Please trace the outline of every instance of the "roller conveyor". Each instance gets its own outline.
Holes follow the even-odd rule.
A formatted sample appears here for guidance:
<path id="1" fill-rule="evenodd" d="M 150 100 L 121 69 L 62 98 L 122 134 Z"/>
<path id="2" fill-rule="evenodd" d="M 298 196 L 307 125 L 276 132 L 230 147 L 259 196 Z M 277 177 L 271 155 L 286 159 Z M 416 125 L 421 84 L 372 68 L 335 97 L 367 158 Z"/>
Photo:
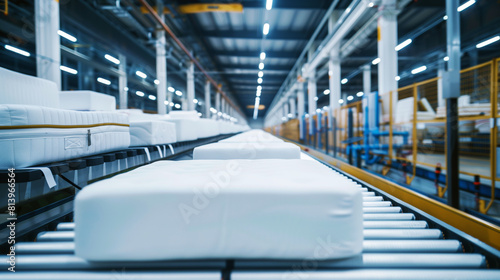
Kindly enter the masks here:
<path id="1" fill-rule="evenodd" d="M 403 205 L 371 187 L 362 184 L 364 219 L 364 231 L 363 254 L 353 258 L 330 261 L 299 260 L 295 261 L 256 261 L 234 260 L 208 261 L 204 260 L 151 262 L 118 262 L 97 263 L 89 262 L 74 255 L 74 223 L 61 223 L 56 226 L 56 231 L 39 233 L 35 242 L 22 242 L 17 245 L 17 268 L 24 273 L 16 273 L 15 277 L 6 278 L 0 273 L 0 279 L 33 279 L 35 274 L 37 279 L 121 279 L 116 277 L 123 275 L 125 279 L 229 279 L 271 279 L 303 279 L 355 279 L 500 279 L 500 269 L 485 269 L 493 264 L 481 251 L 464 253 L 464 243 L 460 240 L 445 227 L 434 220 L 428 220 L 420 213 L 408 211 L 410 206 Z M 0 257 L 1 270 L 7 269 L 6 257 Z"/>

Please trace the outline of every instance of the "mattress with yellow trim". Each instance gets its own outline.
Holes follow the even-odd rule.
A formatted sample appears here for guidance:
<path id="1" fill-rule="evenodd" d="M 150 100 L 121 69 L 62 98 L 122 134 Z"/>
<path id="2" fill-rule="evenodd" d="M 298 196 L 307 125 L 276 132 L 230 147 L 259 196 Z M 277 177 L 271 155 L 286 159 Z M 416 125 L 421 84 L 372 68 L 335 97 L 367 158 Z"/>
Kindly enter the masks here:
<path id="1" fill-rule="evenodd" d="M 29 105 L 0 104 L 0 170 L 12 167 L 19 168 L 92 155 L 128 148 L 130 144 L 129 119 L 127 115 L 114 112 L 84 112 Z"/>

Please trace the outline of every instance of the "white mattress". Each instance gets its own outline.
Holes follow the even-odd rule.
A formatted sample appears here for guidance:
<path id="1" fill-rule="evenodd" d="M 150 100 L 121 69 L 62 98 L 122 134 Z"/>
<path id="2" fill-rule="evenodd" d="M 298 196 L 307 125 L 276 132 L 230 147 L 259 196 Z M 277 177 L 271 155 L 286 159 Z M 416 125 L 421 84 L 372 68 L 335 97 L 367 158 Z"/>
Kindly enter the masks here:
<path id="1" fill-rule="evenodd" d="M 51 81 L 19 73 L 0 67 L 0 104 L 16 104 L 35 105 L 55 108 L 59 108 L 59 93 L 56 84 Z"/>
<path id="2" fill-rule="evenodd" d="M 193 159 L 198 160 L 232 159 L 300 159 L 300 148 L 296 145 L 289 143 L 280 143 L 276 142 L 260 143 L 256 142 L 252 143 L 245 143 L 214 143 L 194 148 Z"/>
<path id="3" fill-rule="evenodd" d="M 363 232 L 362 199 L 361 188 L 345 177 L 317 162 L 302 160 L 199 160 L 195 161 L 162 161 L 92 184 L 80 191 L 75 200 L 75 252 L 77 256 L 92 261 L 144 261 L 186 259 L 312 259 L 318 260 L 350 257 L 362 251 Z"/>
<path id="4" fill-rule="evenodd" d="M 197 130 L 198 134 L 198 138 L 204 138 L 216 136 L 220 134 L 219 131 L 219 126 L 217 122 L 217 121 L 209 119 L 199 119 L 197 120 L 198 124 L 198 128 Z"/>
<path id="5" fill-rule="evenodd" d="M 198 134 L 199 124 L 198 120 L 194 119 L 168 119 L 167 121 L 175 124 L 176 128 L 176 132 L 177 142 L 190 141 L 197 140 L 198 138 Z"/>
<path id="6" fill-rule="evenodd" d="M 0 165 L 2 169 L 13 167 L 19 168 L 106 152 L 127 148 L 130 143 L 128 120 L 127 115 L 109 112 L 83 112 L 26 105 L 10 105 L 0 104 L 0 111 Z"/>
<path id="7" fill-rule="evenodd" d="M 198 119 L 200 118 L 197 111 L 193 110 L 191 111 L 172 111 L 168 114 L 169 116 L 170 117 L 176 119 Z"/>
<path id="8" fill-rule="evenodd" d="M 246 132 L 245 132 L 226 139 L 220 141 L 218 142 L 225 143 L 233 143 L 238 142 L 236 143 L 247 142 L 284 142 L 284 141 L 276 137 L 271 134 L 261 130 L 251 130 Z"/>
<path id="9" fill-rule="evenodd" d="M 59 96 L 60 102 L 60 108 L 65 109 L 85 111 L 112 111 L 116 110 L 116 101 L 115 97 L 110 95 L 96 92 L 92 91 L 82 90 L 80 91 L 64 91 L 60 92 Z"/>
<path id="10" fill-rule="evenodd" d="M 130 146 L 146 146 L 153 145 L 168 144 L 177 142 L 175 124 L 163 121 L 130 121 Z"/>

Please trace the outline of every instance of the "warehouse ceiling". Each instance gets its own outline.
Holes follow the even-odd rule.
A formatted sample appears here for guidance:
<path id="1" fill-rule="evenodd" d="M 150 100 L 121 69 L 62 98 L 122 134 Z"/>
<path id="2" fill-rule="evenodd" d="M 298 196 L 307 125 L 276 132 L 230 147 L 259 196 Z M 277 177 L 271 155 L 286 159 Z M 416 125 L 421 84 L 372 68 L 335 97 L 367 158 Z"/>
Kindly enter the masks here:
<path id="1" fill-rule="evenodd" d="M 264 116 L 276 95 L 330 6 L 335 3 L 334 13 L 341 14 L 352 1 L 346 0 L 274 0 L 272 10 L 266 11 L 266 0 L 197 1 L 193 0 L 161 0 L 166 10 L 165 23 L 193 53 L 203 66 L 247 117 L 252 117 L 258 82 L 258 78 L 261 51 L 266 53 L 263 65 L 262 89 L 259 116 Z M 117 68 L 102 58 L 105 53 L 124 54 L 127 58 L 127 66 L 131 91 L 140 90 L 155 96 L 155 31 L 158 27 L 153 17 L 143 10 L 140 0 L 65 0 L 60 2 L 61 28 L 79 39 L 76 45 L 62 39 L 62 62 L 71 67 L 82 67 L 80 72 L 87 73 L 78 77 L 63 76 L 63 89 L 91 89 L 117 95 L 117 84 L 114 80 L 111 87 L 94 86 L 86 75 L 108 75 L 108 79 L 114 79 L 112 72 Z M 398 16 L 398 30 L 399 42 L 411 38 L 413 43 L 398 53 L 399 59 L 400 86 L 435 77 L 437 67 L 446 55 L 446 40 L 445 1 L 425 0 L 409 0 Z M 500 34 L 500 3 L 496 1 L 478 0 L 471 7 L 461 12 L 462 66 L 467 67 L 500 56 L 500 48 L 497 43 L 481 49 L 474 48 L 476 44 L 487 38 Z M 33 14 L 33 2 L 27 0 L 9 1 L 10 16 L 0 15 L 0 43 L 13 44 L 35 54 Z M 372 32 L 365 41 L 341 61 L 342 76 L 349 81 L 341 86 L 343 95 L 353 95 L 362 89 L 362 77 L 360 67 L 371 63 L 377 56 L 376 32 Z M 168 35 L 167 45 L 172 54 L 168 59 L 169 85 L 185 91 L 186 81 L 185 69 L 188 58 Z M 34 75 L 36 64 L 33 57 L 29 58 L 14 56 L 0 47 L 0 66 Z M 323 70 L 318 78 L 318 107 L 327 105 L 328 97 L 321 93 L 328 87 L 327 71 Z M 156 105 L 154 101 L 129 94 L 132 106 L 155 111 Z M 190 8 L 190 4 L 236 4 L 230 10 L 214 12 L 198 7 Z M 202 100 L 205 77 L 197 72 L 196 97 Z M 344 43 L 378 10 L 376 3 L 369 15 L 348 34 Z M 326 23 L 319 30 L 315 45 L 319 44 L 328 34 Z M 417 75 L 410 74 L 411 69 L 424 64 L 429 70 Z M 372 65 L 372 90 L 377 90 L 377 67 Z M 134 74 L 137 69 L 148 74 L 148 79 L 140 80 Z M 268 36 L 263 35 L 263 24 L 270 23 Z M 93 72 L 80 65 L 82 61 L 89 67 L 93 67 Z M 156 6 L 157 0 L 146 0 L 152 6 Z M 175 96 L 177 103 L 181 99 Z"/>

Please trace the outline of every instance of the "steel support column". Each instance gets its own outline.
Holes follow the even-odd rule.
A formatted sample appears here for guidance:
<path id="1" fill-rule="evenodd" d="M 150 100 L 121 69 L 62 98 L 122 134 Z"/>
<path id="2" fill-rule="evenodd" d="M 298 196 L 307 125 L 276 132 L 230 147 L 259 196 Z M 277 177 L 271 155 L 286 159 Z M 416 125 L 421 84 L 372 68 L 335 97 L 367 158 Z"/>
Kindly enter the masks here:
<path id="1" fill-rule="evenodd" d="M 307 87 L 308 95 L 308 112 L 310 116 L 309 121 L 310 126 L 309 133 L 311 136 L 313 133 L 313 115 L 316 113 L 317 105 L 316 99 L 317 95 L 316 73 L 316 71 L 315 70 L 311 70 L 308 74 L 308 89 Z"/>
<path id="2" fill-rule="evenodd" d="M 460 94 L 460 78 L 461 58 L 460 19 L 457 9 L 459 5 L 459 0 L 446 0 L 446 10 L 448 17 L 447 24 L 447 51 L 449 59 L 447 73 L 446 73 L 444 97 L 447 98 L 446 107 L 446 158 L 447 168 L 446 179 L 448 188 L 447 195 L 448 204 L 453 207 L 459 208 L 460 204 L 459 197 L 459 145 L 458 122 L 458 116 L 457 99 Z"/>
<path id="3" fill-rule="evenodd" d="M 205 116 L 206 118 L 210 118 L 211 116 L 210 107 L 211 109 L 211 102 L 210 85 L 210 81 L 207 80 L 205 86 Z"/>
<path id="4" fill-rule="evenodd" d="M 157 86 L 157 113 L 161 115 L 166 114 L 166 107 L 165 103 L 167 91 L 167 66 L 166 47 L 166 43 L 165 32 L 160 25 L 157 25 L 156 38 L 156 75 L 159 82 Z M 163 9 L 163 1 L 156 1 L 158 11 L 162 11 L 158 14 L 162 20 L 164 20 Z"/>
<path id="5" fill-rule="evenodd" d="M 190 110 L 195 110 L 195 105 L 193 101 L 195 98 L 195 91 L 194 70 L 194 63 L 190 61 L 187 71 L 187 110 L 192 111 Z"/>
<path id="6" fill-rule="evenodd" d="M 296 118 L 296 101 L 295 97 L 293 97 L 289 99 L 289 106 L 290 110 L 291 118 Z"/>
<path id="7" fill-rule="evenodd" d="M 341 64 L 340 59 L 339 46 L 337 46 L 330 52 L 329 65 L 328 63 L 329 69 L 329 91 L 330 89 L 329 103 L 331 115 L 333 116 L 334 110 L 340 107 L 339 100 L 341 96 Z"/>
<path id="8" fill-rule="evenodd" d="M 398 83 L 395 79 L 398 74 L 398 57 L 396 49 L 398 39 L 397 34 L 397 19 L 396 0 L 383 0 L 379 8 L 380 16 L 378 20 L 378 39 L 378 56 L 380 59 L 378 66 L 378 90 L 383 102 L 383 113 L 389 113 L 389 92 L 393 91 L 393 104 L 397 104 L 398 96 L 397 91 Z M 393 114 L 394 116 L 396 106 L 393 106 Z"/>
<path id="9" fill-rule="evenodd" d="M 127 109 L 128 107 L 128 96 L 127 75 L 127 71 L 126 67 L 127 59 L 125 55 L 119 53 L 119 57 L 120 63 L 119 65 L 120 75 L 118 79 L 119 86 L 119 108 L 122 109 Z"/>
<path id="10" fill-rule="evenodd" d="M 297 113 L 298 111 L 299 125 L 299 131 L 300 139 L 305 139 L 305 135 L 303 135 L 304 127 L 305 123 L 303 123 L 302 118 L 304 117 L 305 113 L 305 99 L 304 86 L 302 82 L 298 82 L 297 98 L 298 108 Z"/>
<path id="11" fill-rule="evenodd" d="M 58 32 L 60 27 L 59 14 L 59 0 L 46 0 L 44 1 L 34 1 L 35 9 L 35 23 L 36 45 L 37 76 L 41 78 L 55 82 L 59 91 L 61 89 L 61 75 L 60 66 L 61 62 L 60 43 L 60 39 Z"/>
<path id="12" fill-rule="evenodd" d="M 218 91 L 216 94 L 215 103 L 215 108 L 217 112 L 216 114 L 216 118 L 219 119 L 218 113 L 220 112 L 221 108 L 221 95 Z"/>
<path id="13" fill-rule="evenodd" d="M 371 65 L 369 64 L 362 66 L 363 76 L 363 93 L 366 94 L 370 93 L 371 91 Z"/>

